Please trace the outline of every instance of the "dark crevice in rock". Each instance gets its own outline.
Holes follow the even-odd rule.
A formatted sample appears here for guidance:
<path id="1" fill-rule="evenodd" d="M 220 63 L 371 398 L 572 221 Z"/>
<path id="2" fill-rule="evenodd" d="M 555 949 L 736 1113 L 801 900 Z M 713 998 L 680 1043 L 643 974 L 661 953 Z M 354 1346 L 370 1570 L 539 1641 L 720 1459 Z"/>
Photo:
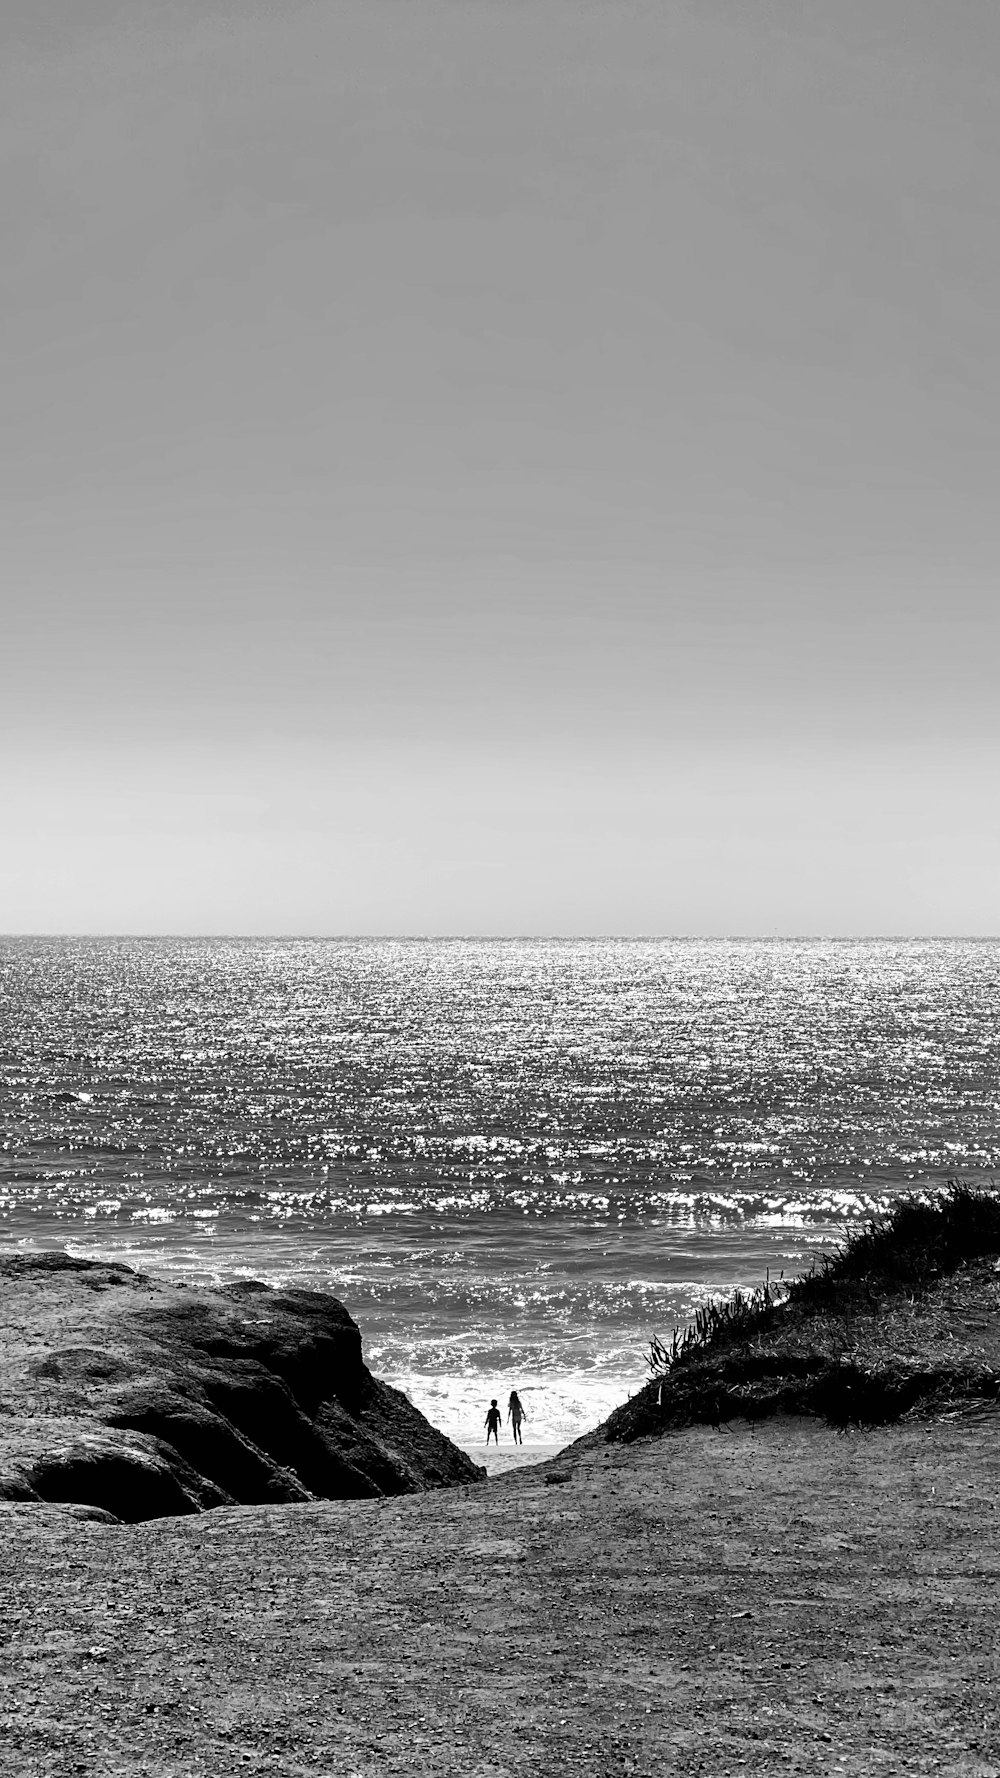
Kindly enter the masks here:
<path id="1" fill-rule="evenodd" d="M 161 1516 L 186 1514 L 199 1511 L 199 1504 L 183 1487 L 175 1471 L 168 1464 L 156 1465 L 143 1463 L 122 1452 L 85 1452 L 34 1465 L 30 1474 L 34 1494 L 45 1502 L 75 1502 L 102 1508 L 121 1520 L 132 1522 Z"/>

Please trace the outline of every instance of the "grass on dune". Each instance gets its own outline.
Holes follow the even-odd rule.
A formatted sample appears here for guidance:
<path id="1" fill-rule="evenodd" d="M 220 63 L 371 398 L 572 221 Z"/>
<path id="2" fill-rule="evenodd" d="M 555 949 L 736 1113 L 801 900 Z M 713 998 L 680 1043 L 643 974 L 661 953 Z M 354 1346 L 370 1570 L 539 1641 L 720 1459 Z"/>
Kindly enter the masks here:
<path id="1" fill-rule="evenodd" d="M 821 1267 L 795 1282 L 789 1299 L 825 1306 L 849 1300 L 859 1289 L 880 1295 L 893 1290 L 923 1290 L 964 1263 L 1000 1253 L 1000 1193 L 953 1184 L 940 1194 L 899 1199 L 887 1212 L 850 1236 L 837 1254 L 825 1258 Z"/>
<path id="2" fill-rule="evenodd" d="M 941 1193 L 900 1199 L 883 1215 L 848 1237 L 840 1250 L 788 1286 L 766 1280 L 759 1288 L 701 1308 L 690 1326 L 650 1343 L 651 1382 L 607 1421 L 607 1437 L 626 1440 L 677 1425 L 786 1412 L 816 1413 L 836 1423 L 884 1421 L 955 1402 L 1000 1398 L 1000 1280 L 992 1264 L 1000 1251 L 1000 1193 L 954 1184 Z"/>

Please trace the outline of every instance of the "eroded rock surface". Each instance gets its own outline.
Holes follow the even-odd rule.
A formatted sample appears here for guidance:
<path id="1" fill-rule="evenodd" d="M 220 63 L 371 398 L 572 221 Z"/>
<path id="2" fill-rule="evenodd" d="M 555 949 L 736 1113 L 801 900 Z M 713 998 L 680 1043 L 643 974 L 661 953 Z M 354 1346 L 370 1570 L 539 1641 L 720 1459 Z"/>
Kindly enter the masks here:
<path id="1" fill-rule="evenodd" d="M 363 1363 L 360 1331 L 343 1305 L 326 1293 L 274 1289 L 252 1281 L 215 1289 L 155 1280 L 125 1267 L 51 1254 L 0 1257 L 0 1502 L 77 1502 L 134 1521 L 221 1506 L 399 1494 L 479 1480 L 485 1473 L 427 1422 L 402 1393 L 374 1379 Z"/>

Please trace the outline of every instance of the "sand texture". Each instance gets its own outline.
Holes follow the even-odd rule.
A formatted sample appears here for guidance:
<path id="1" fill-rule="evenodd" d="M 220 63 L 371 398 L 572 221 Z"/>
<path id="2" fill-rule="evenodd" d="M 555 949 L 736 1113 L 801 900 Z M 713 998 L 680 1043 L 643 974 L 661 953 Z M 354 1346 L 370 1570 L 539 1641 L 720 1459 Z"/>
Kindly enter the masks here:
<path id="1" fill-rule="evenodd" d="M 986 1409 L 936 1422 L 840 1433 L 813 1420 L 777 1419 L 725 1431 L 699 1426 L 625 1446 L 592 1443 L 546 1465 L 482 1485 L 384 1500 L 234 1508 L 128 1526 L 80 1522 L 50 1507 L 2 1508 L 4 1658 L 0 1672 L 0 1771 L 22 1774 L 191 1774 L 461 1775 L 729 1773 L 1000 1773 L 996 1640 L 1000 1416 Z"/>

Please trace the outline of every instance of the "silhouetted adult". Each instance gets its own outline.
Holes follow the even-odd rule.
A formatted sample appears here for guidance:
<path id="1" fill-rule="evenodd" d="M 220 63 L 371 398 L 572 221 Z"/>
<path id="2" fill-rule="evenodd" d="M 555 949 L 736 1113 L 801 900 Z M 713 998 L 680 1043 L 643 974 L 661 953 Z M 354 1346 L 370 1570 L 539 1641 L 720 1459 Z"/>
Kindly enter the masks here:
<path id="1" fill-rule="evenodd" d="M 496 1398 L 492 1398 L 484 1423 L 486 1428 L 486 1444 L 488 1445 L 491 1433 L 495 1442 L 498 1446 L 498 1433 L 501 1422 L 501 1414 L 497 1404 Z"/>
<path id="2" fill-rule="evenodd" d="M 521 1432 L 521 1424 L 526 1418 L 526 1414 L 517 1392 L 512 1390 L 509 1398 L 508 1413 L 508 1419 L 512 1425 L 514 1442 L 523 1443 Z"/>

